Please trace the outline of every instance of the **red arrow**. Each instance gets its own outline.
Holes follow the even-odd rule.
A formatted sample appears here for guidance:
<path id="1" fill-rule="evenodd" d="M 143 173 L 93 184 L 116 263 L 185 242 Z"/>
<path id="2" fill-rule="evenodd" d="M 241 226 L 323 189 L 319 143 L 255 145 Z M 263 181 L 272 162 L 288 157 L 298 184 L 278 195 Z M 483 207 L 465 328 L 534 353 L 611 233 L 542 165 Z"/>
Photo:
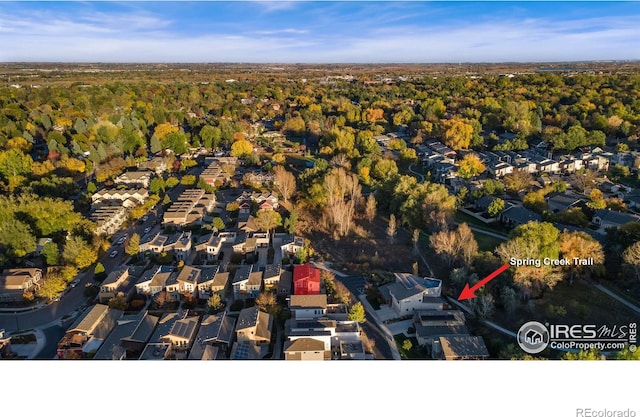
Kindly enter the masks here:
<path id="1" fill-rule="evenodd" d="M 471 299 L 476 297 L 475 292 L 480 288 L 485 285 L 501 273 L 508 269 L 510 265 L 506 263 L 483 279 L 470 288 L 467 283 L 458 298 L 458 302 L 467 299 Z"/>

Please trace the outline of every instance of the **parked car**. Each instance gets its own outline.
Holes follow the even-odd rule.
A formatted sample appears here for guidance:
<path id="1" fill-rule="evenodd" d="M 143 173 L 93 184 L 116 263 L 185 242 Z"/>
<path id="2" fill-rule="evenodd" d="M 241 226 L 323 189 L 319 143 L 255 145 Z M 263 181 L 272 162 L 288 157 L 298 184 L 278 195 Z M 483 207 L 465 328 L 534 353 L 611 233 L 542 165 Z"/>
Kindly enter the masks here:
<path id="1" fill-rule="evenodd" d="M 150 232 L 151 231 L 151 227 L 146 227 L 144 230 L 144 234 L 146 234 Z"/>
<path id="2" fill-rule="evenodd" d="M 118 252 L 119 251 L 115 250 L 111 252 L 109 256 L 111 258 L 115 258 L 118 254 Z"/>
<path id="3" fill-rule="evenodd" d="M 126 240 L 126 236 L 122 236 L 122 237 L 118 239 L 117 243 L 118 245 L 122 245 L 125 241 Z"/>
<path id="4" fill-rule="evenodd" d="M 142 218 L 142 221 L 145 222 L 148 220 L 148 215 L 144 215 Z"/>
<path id="5" fill-rule="evenodd" d="M 72 287 L 78 286 L 77 285 L 80 281 L 80 280 L 76 278 L 76 279 L 72 281 L 71 286 Z"/>

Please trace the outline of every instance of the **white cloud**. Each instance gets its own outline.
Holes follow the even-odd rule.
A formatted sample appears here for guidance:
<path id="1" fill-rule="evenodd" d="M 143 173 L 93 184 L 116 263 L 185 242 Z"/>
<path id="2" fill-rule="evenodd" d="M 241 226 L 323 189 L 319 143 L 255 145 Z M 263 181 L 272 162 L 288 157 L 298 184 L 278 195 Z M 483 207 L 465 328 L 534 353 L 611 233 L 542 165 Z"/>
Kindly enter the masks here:
<path id="1" fill-rule="evenodd" d="M 289 26 L 269 27 L 269 21 L 257 29 L 195 36 L 172 30 L 180 23 L 144 11 L 109 13 L 84 11 L 76 16 L 55 15 L 50 12 L 10 15 L 0 13 L 0 61 L 165 62 L 424 62 L 559 61 L 601 59 L 640 59 L 640 31 L 637 26 L 640 16 L 596 17 L 558 22 L 540 18 L 502 19 L 498 16 L 490 18 L 478 18 L 476 22 L 451 19 L 446 25 L 421 19 L 406 25 L 406 16 L 393 15 L 405 23 L 402 27 L 384 16 L 390 9 L 380 7 L 380 15 L 372 15 L 376 8 L 369 7 L 364 15 L 371 15 L 371 19 L 346 23 L 337 19 L 337 11 L 332 4 L 333 12 L 324 14 L 325 20 Z M 212 28 L 220 29 L 212 20 Z"/>

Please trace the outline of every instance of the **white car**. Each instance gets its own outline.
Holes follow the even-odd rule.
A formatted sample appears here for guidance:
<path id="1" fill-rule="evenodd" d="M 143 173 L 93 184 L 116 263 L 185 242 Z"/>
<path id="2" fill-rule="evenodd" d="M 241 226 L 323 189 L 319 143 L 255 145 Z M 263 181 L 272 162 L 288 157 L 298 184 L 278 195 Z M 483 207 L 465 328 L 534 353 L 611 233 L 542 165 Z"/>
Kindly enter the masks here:
<path id="1" fill-rule="evenodd" d="M 122 245 L 125 241 L 126 240 L 126 236 L 122 236 L 122 237 L 118 239 L 117 243 L 118 245 Z"/>
<path id="2" fill-rule="evenodd" d="M 72 281 L 71 286 L 72 287 L 76 287 L 77 285 L 80 281 L 79 279 L 76 279 Z"/>
<path id="3" fill-rule="evenodd" d="M 118 252 L 119 251 L 115 250 L 111 252 L 109 256 L 111 258 L 115 258 L 118 254 Z"/>

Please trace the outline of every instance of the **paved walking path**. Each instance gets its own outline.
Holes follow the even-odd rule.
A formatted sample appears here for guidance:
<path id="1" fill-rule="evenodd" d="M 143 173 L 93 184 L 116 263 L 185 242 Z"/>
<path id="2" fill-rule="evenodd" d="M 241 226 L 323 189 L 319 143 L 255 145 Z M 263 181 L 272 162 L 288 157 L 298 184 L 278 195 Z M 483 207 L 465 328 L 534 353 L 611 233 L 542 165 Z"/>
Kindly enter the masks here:
<path id="1" fill-rule="evenodd" d="M 425 176 L 422 174 L 413 170 L 412 167 L 412 163 L 410 166 L 409 164 L 408 170 L 415 175 L 419 177 L 419 182 L 424 182 L 425 180 Z"/>
<path id="2" fill-rule="evenodd" d="M 594 287 L 596 288 L 607 295 L 615 299 L 626 306 L 631 309 L 635 312 L 639 314 L 640 314 L 640 307 L 637 306 L 619 296 L 605 287 L 599 284 L 595 284 Z"/>

